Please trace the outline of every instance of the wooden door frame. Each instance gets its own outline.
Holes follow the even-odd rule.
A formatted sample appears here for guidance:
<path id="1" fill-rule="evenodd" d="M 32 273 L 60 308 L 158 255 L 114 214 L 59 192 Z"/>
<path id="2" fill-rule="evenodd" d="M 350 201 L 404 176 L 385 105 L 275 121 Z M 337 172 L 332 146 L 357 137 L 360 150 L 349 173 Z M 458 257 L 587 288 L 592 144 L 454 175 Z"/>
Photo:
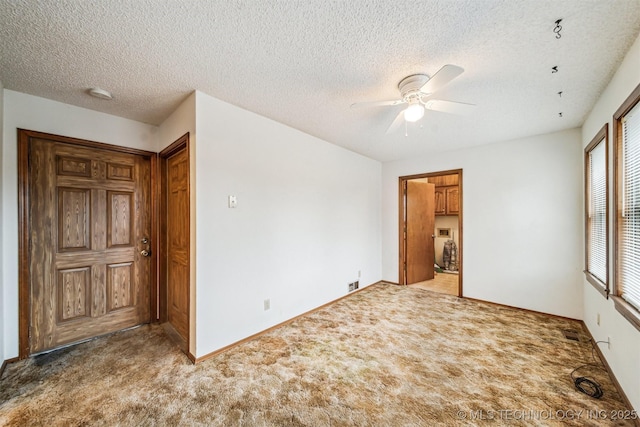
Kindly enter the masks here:
<path id="1" fill-rule="evenodd" d="M 169 158 L 182 150 L 186 150 L 188 164 L 190 164 L 190 155 L 189 132 L 187 132 L 159 153 L 158 172 L 160 178 L 158 183 L 159 205 L 159 250 L 158 287 L 159 291 L 158 300 L 159 320 L 162 324 L 168 321 L 168 293 L 167 274 L 168 270 L 167 263 L 167 184 L 167 163 Z M 189 329 L 185 343 L 187 355 L 194 360 L 194 358 L 189 354 L 191 317 L 190 284 L 189 282 L 187 301 L 187 310 L 189 314 Z M 191 189 L 190 176 L 187 177 L 188 187 L 189 212 L 191 212 L 191 206 L 190 199 Z M 189 249 L 188 260 L 190 266 L 190 258 L 191 254 Z M 189 214 L 189 229 L 191 225 L 190 214 Z M 188 240 L 191 241 L 191 235 Z"/>
<path id="2" fill-rule="evenodd" d="M 29 228 L 29 143 L 31 138 L 35 138 L 114 152 L 138 155 L 150 160 L 151 175 L 150 179 L 151 231 L 150 237 L 152 254 L 149 281 L 149 309 L 150 321 L 157 321 L 157 265 L 158 250 L 157 238 L 158 232 L 157 227 L 158 221 L 157 204 L 157 154 L 153 152 L 98 142 L 34 131 L 17 128 L 18 138 L 18 265 L 19 325 L 19 359 L 26 359 L 30 354 L 30 309 Z"/>
<path id="3" fill-rule="evenodd" d="M 463 196 L 463 169 L 454 169 L 443 171 L 433 172 L 404 176 L 399 176 L 398 198 L 399 202 L 398 207 L 398 222 L 399 226 L 398 230 L 399 248 L 399 272 L 398 281 L 400 285 L 406 285 L 406 278 L 404 274 L 404 265 L 406 261 L 406 255 L 404 245 L 405 209 L 404 202 L 404 186 L 407 181 L 415 179 L 426 178 L 447 175 L 458 175 L 459 203 L 459 212 L 458 216 L 459 228 L 459 234 L 458 257 L 459 261 L 458 278 L 458 297 L 463 297 Z"/>

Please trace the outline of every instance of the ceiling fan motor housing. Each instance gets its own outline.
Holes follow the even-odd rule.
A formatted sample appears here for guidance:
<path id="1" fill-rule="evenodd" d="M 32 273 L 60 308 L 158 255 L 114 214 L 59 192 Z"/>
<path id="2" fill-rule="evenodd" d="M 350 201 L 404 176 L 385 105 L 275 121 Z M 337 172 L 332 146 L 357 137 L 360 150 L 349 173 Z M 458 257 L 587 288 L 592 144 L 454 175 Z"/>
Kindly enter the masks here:
<path id="1" fill-rule="evenodd" d="M 429 95 L 425 93 L 419 91 L 425 84 L 429 80 L 429 76 L 424 74 L 415 74 L 406 77 L 399 82 L 398 87 L 403 98 L 404 99 L 408 99 L 414 97 L 418 95 Z"/>

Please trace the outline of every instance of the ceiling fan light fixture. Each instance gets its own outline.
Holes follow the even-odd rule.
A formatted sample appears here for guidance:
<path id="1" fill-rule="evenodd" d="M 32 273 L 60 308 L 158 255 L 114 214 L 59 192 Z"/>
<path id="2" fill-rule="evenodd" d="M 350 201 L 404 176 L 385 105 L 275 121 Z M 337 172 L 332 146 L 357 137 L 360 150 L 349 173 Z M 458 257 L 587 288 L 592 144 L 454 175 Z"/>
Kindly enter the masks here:
<path id="1" fill-rule="evenodd" d="M 415 122 L 419 120 L 424 116 L 425 110 L 424 106 L 419 103 L 415 103 L 408 106 L 404 113 L 404 117 L 407 122 Z"/>

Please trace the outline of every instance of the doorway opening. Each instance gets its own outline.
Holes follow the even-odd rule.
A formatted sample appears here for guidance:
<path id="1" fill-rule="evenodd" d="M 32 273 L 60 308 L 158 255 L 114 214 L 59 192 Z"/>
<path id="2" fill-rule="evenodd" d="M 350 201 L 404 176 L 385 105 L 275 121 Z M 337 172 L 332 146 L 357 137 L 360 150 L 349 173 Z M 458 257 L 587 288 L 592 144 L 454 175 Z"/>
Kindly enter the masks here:
<path id="1" fill-rule="evenodd" d="M 399 284 L 408 285 L 462 297 L 462 169 L 443 171 L 399 177 Z"/>

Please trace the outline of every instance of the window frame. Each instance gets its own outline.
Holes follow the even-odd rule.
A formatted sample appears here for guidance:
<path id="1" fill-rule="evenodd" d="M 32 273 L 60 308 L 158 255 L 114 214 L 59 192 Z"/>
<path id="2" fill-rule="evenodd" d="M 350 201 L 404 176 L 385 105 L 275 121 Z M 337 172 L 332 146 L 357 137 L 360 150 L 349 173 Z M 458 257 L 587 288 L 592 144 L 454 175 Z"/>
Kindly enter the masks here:
<path id="1" fill-rule="evenodd" d="M 584 271 L 587 281 L 601 294 L 608 299 L 610 291 L 609 268 L 609 249 L 610 245 L 609 218 L 609 147 L 608 124 L 606 122 L 586 147 L 584 151 L 584 165 L 585 169 L 584 174 L 585 182 L 584 188 L 585 210 L 585 266 Z M 605 281 L 601 280 L 589 271 L 591 231 L 591 222 L 589 215 L 591 195 L 590 176 L 590 154 L 600 143 L 604 143 L 605 156 L 604 160 L 605 164 L 605 247 Z"/>
<path id="2" fill-rule="evenodd" d="M 613 115 L 613 130 L 614 150 L 613 155 L 614 177 L 615 181 L 614 186 L 614 196 L 616 212 L 614 218 L 614 275 L 612 299 L 616 310 L 636 328 L 640 331 L 640 311 L 624 300 L 621 296 L 621 285 L 619 281 L 620 276 L 619 272 L 620 268 L 620 241 L 621 223 L 620 219 L 622 203 L 621 204 L 622 189 L 620 188 L 622 183 L 622 142 L 623 138 L 622 131 L 622 118 L 638 104 L 640 103 L 640 83 Z"/>

